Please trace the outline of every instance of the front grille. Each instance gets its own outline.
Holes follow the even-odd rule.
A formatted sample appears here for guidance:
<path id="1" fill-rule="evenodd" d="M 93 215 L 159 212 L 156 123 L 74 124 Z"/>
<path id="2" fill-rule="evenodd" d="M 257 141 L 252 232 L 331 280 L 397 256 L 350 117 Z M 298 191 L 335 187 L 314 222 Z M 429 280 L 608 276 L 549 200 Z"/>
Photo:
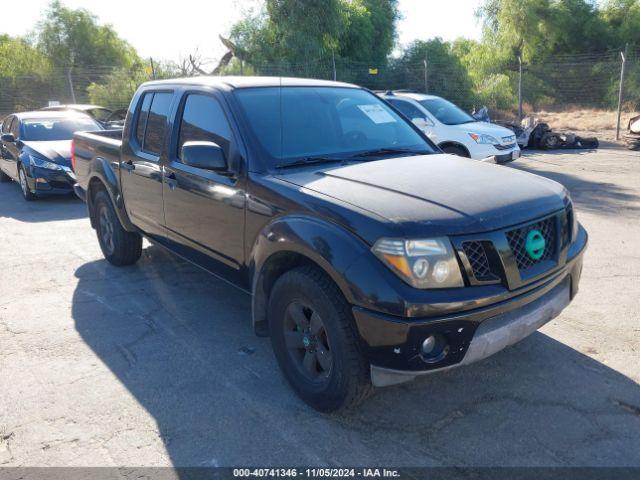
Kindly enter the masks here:
<path id="1" fill-rule="evenodd" d="M 515 148 L 516 144 L 517 143 L 510 143 L 512 144 L 502 145 L 497 144 L 493 146 L 498 150 L 509 150 Z"/>
<path id="2" fill-rule="evenodd" d="M 463 250 L 471 266 L 475 278 L 479 281 L 489 281 L 496 280 L 499 278 L 492 273 L 490 264 L 483 243 L 478 241 L 465 241 L 462 245 Z"/>
<path id="3" fill-rule="evenodd" d="M 539 263 L 552 258 L 555 253 L 556 247 L 556 217 L 554 216 L 532 224 L 506 232 L 508 242 L 515 257 L 519 270 L 523 271 Z M 537 229 L 543 235 L 545 242 L 545 247 L 542 256 L 536 260 L 531 258 L 527 252 L 525 245 L 528 233 L 533 229 Z"/>

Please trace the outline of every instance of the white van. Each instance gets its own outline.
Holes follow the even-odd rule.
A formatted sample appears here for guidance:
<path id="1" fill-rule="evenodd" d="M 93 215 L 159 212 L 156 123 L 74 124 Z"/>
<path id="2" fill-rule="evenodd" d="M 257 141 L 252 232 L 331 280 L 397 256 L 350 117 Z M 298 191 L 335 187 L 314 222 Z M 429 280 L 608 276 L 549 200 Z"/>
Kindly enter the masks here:
<path id="1" fill-rule="evenodd" d="M 380 96 L 389 102 L 423 131 L 435 143 L 445 152 L 465 157 L 502 163 L 510 162 L 520 157 L 520 151 L 514 132 L 504 127 L 489 123 L 478 121 L 454 104 L 438 96 L 400 91 L 388 91 Z"/>

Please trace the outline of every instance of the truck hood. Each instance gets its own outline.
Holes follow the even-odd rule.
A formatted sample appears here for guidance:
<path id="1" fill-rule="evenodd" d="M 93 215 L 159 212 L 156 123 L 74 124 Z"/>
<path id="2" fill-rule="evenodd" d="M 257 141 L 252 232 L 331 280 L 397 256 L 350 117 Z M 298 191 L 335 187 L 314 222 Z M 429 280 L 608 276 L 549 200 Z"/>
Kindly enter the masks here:
<path id="1" fill-rule="evenodd" d="M 69 167 L 71 166 L 71 140 L 63 140 L 59 141 L 25 141 L 24 144 L 29 149 L 50 162 Z"/>
<path id="2" fill-rule="evenodd" d="M 496 138 L 501 143 L 505 143 L 508 141 L 503 139 L 506 137 L 514 137 L 512 141 L 515 141 L 515 133 L 507 128 L 494 124 L 486 122 L 472 122 L 456 125 L 451 125 L 447 128 L 452 128 L 467 133 L 473 133 L 490 135 Z"/>
<path id="3" fill-rule="evenodd" d="M 315 193 L 365 210 L 394 224 L 407 237 L 431 235 L 455 235 L 491 231 L 531 220 L 564 207 L 566 192 L 562 185 L 542 177 L 510 168 L 445 154 L 435 154 L 420 156 L 403 157 L 339 166 L 330 165 L 319 171 L 300 171 L 279 175 L 280 179 L 294 184 L 311 194 Z"/>

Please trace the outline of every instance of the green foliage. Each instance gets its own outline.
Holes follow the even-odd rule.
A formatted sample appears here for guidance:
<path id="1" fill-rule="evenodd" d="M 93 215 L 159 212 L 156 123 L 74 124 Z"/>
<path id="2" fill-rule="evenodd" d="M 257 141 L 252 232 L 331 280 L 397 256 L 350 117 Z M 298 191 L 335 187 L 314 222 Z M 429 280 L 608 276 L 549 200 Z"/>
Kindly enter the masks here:
<path id="1" fill-rule="evenodd" d="M 232 27 L 231 38 L 237 46 L 239 55 L 258 70 L 264 70 L 265 65 L 295 65 L 333 56 L 339 59 L 371 62 L 375 64 L 384 64 L 394 45 L 396 31 L 395 23 L 398 17 L 397 0 L 266 0 L 263 10 L 252 13 Z"/>
<path id="2" fill-rule="evenodd" d="M 133 95 L 140 84 L 151 79 L 152 74 L 150 65 L 137 64 L 129 68 L 120 68 L 115 70 L 105 78 L 102 78 L 100 82 L 92 82 L 87 88 L 88 97 L 90 103 L 100 105 L 114 109 L 127 107 Z"/>
<path id="3" fill-rule="evenodd" d="M 48 58 L 53 65 L 81 67 L 85 66 L 102 65 L 121 67 L 129 67 L 139 60 L 136 52 L 126 41 L 122 40 L 110 26 L 98 24 L 95 16 L 83 9 L 71 9 L 63 6 L 59 0 L 54 0 L 50 5 L 43 21 L 38 24 L 35 34 L 37 47 L 42 54 Z"/>

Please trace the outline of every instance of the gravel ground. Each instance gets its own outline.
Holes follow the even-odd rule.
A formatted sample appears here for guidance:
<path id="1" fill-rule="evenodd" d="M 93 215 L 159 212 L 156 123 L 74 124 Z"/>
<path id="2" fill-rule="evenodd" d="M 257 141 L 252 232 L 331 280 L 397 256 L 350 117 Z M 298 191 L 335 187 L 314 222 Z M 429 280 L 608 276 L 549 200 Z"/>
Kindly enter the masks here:
<path id="1" fill-rule="evenodd" d="M 381 390 L 358 411 L 347 416 L 324 416 L 309 409 L 293 394 L 278 371 L 268 340 L 252 335 L 249 297 L 155 247 L 147 246 L 138 265 L 120 270 L 104 262 L 82 203 L 74 199 L 53 199 L 24 203 L 15 184 L 0 184 L 0 465 L 7 466 L 227 466 L 238 465 L 551 466 L 640 465 L 640 314 L 640 155 L 628 151 L 603 149 L 596 152 L 529 154 L 511 167 L 535 172 L 565 184 L 573 196 L 579 217 L 591 236 L 579 295 L 561 316 L 521 343 L 481 363 L 424 378 L 409 384 Z"/>

